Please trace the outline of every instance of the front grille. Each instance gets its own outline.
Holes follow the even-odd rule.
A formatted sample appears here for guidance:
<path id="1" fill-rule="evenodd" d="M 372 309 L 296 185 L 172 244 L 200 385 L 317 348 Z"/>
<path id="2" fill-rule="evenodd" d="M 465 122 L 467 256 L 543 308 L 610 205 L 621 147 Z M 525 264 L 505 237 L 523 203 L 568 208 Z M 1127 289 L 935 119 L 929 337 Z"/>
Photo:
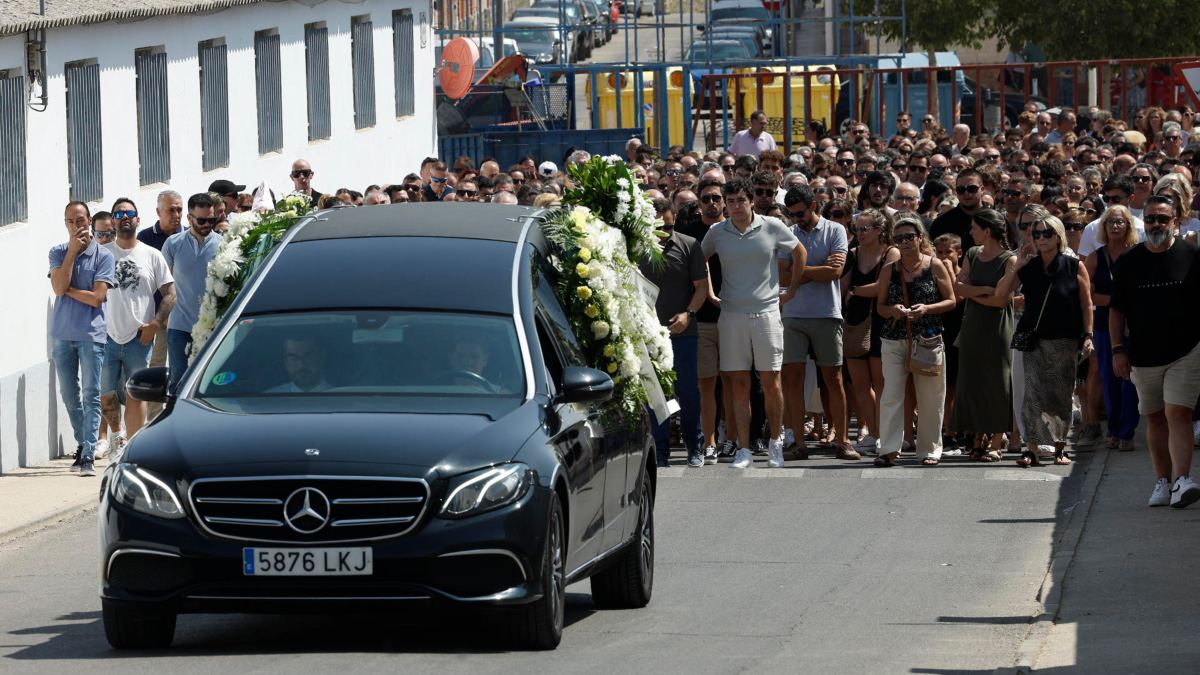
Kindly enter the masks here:
<path id="1" fill-rule="evenodd" d="M 316 544 L 372 540 L 403 535 L 418 525 L 429 499 L 429 489 L 424 480 L 411 478 L 335 477 L 331 476 L 286 476 L 282 477 L 210 478 L 195 480 L 188 493 L 192 509 L 202 528 L 217 536 L 257 542 Z"/>

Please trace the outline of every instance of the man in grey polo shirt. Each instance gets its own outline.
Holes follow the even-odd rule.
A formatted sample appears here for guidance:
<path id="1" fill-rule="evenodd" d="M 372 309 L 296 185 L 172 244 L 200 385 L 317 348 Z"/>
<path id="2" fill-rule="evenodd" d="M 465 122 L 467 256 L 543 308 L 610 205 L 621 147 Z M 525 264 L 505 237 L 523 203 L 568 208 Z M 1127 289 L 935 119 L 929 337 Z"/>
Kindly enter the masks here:
<path id="1" fill-rule="evenodd" d="M 786 225 L 777 219 L 752 213 L 753 186 L 748 179 L 736 178 L 725 185 L 724 194 L 729 218 L 712 228 L 701 244 L 706 259 L 719 254 L 722 263 L 721 270 L 720 367 L 724 384 L 732 390 L 738 447 L 732 467 L 748 468 L 753 460 L 750 445 L 750 392 L 752 367 L 759 372 L 769 426 L 768 465 L 773 468 L 783 467 L 783 394 L 780 383 L 783 349 L 783 333 L 778 306 L 794 297 L 805 266 L 806 251 Z M 790 252 L 793 269 L 798 271 L 785 293 L 780 297 L 776 255 Z"/>
<path id="2" fill-rule="evenodd" d="M 849 443 L 846 398 L 841 375 L 842 361 L 842 322 L 840 280 L 848 249 L 848 238 L 844 227 L 818 215 L 812 190 L 806 186 L 791 188 L 785 197 L 785 207 L 794 222 L 792 231 L 807 251 L 809 265 L 798 274 L 793 274 L 790 257 L 780 255 L 781 278 L 788 278 L 790 282 L 799 277 L 796 296 L 783 306 L 784 354 L 782 376 L 790 426 L 794 430 L 802 429 L 806 411 L 804 393 L 806 362 L 811 351 L 820 370 L 828 396 L 830 410 L 824 412 L 837 431 L 837 455 L 838 459 L 857 460 L 861 457 Z M 796 447 L 801 457 L 807 457 L 802 439 Z"/>
<path id="3" fill-rule="evenodd" d="M 208 263 L 215 257 L 222 236 L 212 231 L 219 218 L 214 214 L 219 198 L 203 193 L 197 193 L 188 199 L 188 229 L 170 236 L 163 245 L 162 252 L 175 281 L 176 303 L 168 319 L 168 362 L 170 373 L 170 388 L 173 392 L 187 367 L 192 329 L 198 318 L 200 305 L 203 298 Z"/>

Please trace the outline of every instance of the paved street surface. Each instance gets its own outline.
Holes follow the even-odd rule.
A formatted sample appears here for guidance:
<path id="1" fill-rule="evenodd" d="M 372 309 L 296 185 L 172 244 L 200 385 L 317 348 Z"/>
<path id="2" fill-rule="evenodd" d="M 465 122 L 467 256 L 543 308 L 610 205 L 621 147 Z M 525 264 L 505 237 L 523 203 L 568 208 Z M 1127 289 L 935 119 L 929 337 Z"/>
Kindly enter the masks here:
<path id="1" fill-rule="evenodd" d="M 114 653 L 105 642 L 96 593 L 98 561 L 93 513 L 0 545 L 0 672 L 93 672 L 241 672 L 404 671 L 484 673 L 539 672 L 988 672 L 1013 665 L 1040 606 L 1037 600 L 1057 531 L 1078 505 L 1092 455 L 1083 454 L 1076 466 L 1025 470 L 1009 465 L 981 465 L 950 458 L 934 470 L 913 465 L 887 470 L 823 459 L 792 463 L 784 470 L 753 469 L 743 475 L 725 465 L 662 470 L 656 513 L 658 532 L 656 587 L 651 606 L 640 611 L 594 611 L 586 583 L 570 588 L 567 629 L 561 647 L 554 653 L 508 653 L 487 623 L 388 617 L 182 616 L 173 650 L 165 653 Z M 1137 508 L 1121 505 L 1131 521 L 1197 519 L 1195 512 L 1145 512 L 1140 491 L 1133 495 Z"/>

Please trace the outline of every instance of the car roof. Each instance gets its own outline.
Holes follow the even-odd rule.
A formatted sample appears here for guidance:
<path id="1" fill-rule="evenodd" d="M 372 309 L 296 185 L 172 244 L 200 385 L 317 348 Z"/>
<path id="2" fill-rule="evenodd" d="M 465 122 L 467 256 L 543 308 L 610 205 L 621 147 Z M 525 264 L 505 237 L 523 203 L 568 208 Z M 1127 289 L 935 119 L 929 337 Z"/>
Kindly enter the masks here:
<path id="1" fill-rule="evenodd" d="M 528 219 L 546 213 L 544 209 L 523 206 L 497 205 L 482 203 L 424 202 L 420 203 L 332 209 L 321 211 L 302 225 L 300 230 L 291 238 L 291 242 L 370 237 L 438 237 L 493 240 L 514 243 L 520 241 Z"/>
<path id="2" fill-rule="evenodd" d="M 521 25 L 551 26 L 558 27 L 557 19 L 547 16 L 536 16 L 527 15 L 517 17 L 505 23 L 504 26 Z"/>

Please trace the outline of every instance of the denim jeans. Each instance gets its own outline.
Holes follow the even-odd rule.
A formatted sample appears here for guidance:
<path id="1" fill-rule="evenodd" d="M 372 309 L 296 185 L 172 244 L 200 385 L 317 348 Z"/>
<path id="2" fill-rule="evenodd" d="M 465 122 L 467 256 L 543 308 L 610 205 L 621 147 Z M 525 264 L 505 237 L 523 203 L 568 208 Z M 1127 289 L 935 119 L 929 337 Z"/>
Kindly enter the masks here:
<path id="1" fill-rule="evenodd" d="M 1103 400 L 1107 416 L 1107 427 L 1108 435 L 1123 440 L 1132 440 L 1140 419 L 1136 387 L 1131 380 L 1117 377 L 1112 371 L 1112 360 L 1111 337 L 1108 331 L 1096 330 L 1093 338 L 1100 374 Z M 1128 347 L 1129 341 L 1127 337 L 1124 344 Z"/>
<path id="2" fill-rule="evenodd" d="M 188 354 L 192 343 L 192 337 L 190 332 L 173 329 L 168 329 L 167 336 L 169 379 L 169 393 L 174 394 L 176 388 L 186 371 L 189 360 Z"/>
<path id="3" fill-rule="evenodd" d="M 116 393 L 119 403 L 124 406 L 126 402 L 125 383 L 132 374 L 138 370 L 148 367 L 152 345 L 142 345 L 136 336 L 126 344 L 119 344 L 110 338 L 105 347 L 101 386 L 102 394 Z"/>
<path id="4" fill-rule="evenodd" d="M 703 442 L 700 423 L 700 397 L 698 383 L 698 336 L 671 336 L 676 377 L 674 385 L 675 397 L 680 406 L 682 440 L 688 450 L 698 450 Z M 669 457 L 670 447 L 669 419 L 654 425 L 654 436 L 657 458 L 664 461 Z"/>
<path id="5" fill-rule="evenodd" d="M 53 339 L 52 352 L 61 397 L 71 423 L 76 443 L 81 446 L 80 457 L 83 462 L 93 462 L 101 415 L 100 406 L 100 381 L 105 345 L 89 341 L 68 341 Z"/>

